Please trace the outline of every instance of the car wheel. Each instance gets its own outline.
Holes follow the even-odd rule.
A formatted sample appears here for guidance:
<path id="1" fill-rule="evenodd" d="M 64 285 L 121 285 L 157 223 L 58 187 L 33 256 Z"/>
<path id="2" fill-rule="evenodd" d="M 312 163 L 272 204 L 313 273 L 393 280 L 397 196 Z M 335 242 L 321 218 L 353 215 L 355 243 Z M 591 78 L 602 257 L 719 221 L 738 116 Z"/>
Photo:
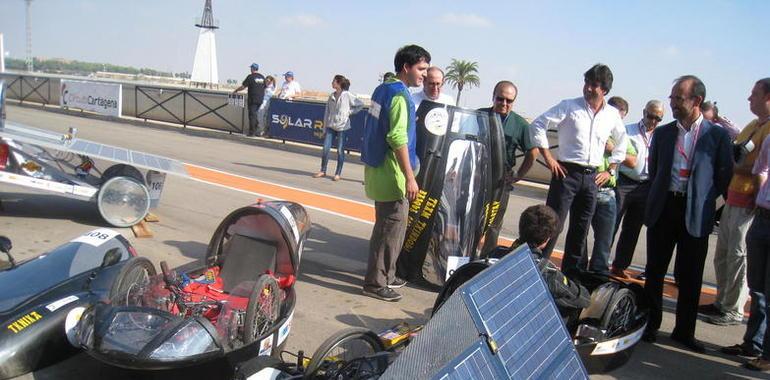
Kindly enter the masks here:
<path id="1" fill-rule="evenodd" d="M 156 276 L 156 271 L 152 263 L 147 258 L 141 257 L 134 257 L 129 260 L 121 269 L 114 281 L 110 290 L 109 297 L 112 304 L 116 306 L 143 306 L 143 294 L 149 285 L 151 277 Z"/>
<path id="2" fill-rule="evenodd" d="M 250 344 L 267 333 L 276 323 L 280 317 L 281 299 L 281 290 L 276 280 L 272 275 L 266 274 L 262 274 L 257 280 L 255 286 L 250 295 L 246 310 L 243 334 L 243 340 L 244 344 Z"/>
<path id="3" fill-rule="evenodd" d="M 630 325 L 633 320 L 636 310 L 636 297 L 630 289 L 621 288 L 614 293 L 601 320 L 599 328 L 607 332 L 605 334 L 608 339 L 624 332 L 626 328 Z"/>
<path id="4" fill-rule="evenodd" d="M 338 332 L 326 339 L 316 350 L 313 354 L 304 375 L 304 379 L 329 378 L 336 378 L 339 371 L 354 359 L 372 355 L 385 350 L 383 343 L 375 333 L 370 330 L 363 328 L 349 328 Z"/>

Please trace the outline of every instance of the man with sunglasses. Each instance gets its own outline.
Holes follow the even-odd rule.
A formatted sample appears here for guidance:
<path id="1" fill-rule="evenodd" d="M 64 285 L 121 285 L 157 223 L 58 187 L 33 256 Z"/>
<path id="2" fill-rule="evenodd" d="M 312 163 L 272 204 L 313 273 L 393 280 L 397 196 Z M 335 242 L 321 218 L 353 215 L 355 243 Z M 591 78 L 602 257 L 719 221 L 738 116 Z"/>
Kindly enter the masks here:
<path id="1" fill-rule="evenodd" d="M 531 168 L 537 156 L 537 151 L 530 138 L 529 123 L 521 116 L 512 110 L 513 105 L 518 93 L 517 87 L 512 82 L 505 80 L 497 83 L 493 90 L 493 107 L 478 109 L 500 119 L 500 124 L 503 128 L 505 143 L 505 186 L 506 190 L 525 175 Z M 487 232 L 482 252 L 488 252 L 497 246 L 497 240 L 509 198 L 506 191 L 501 199 L 497 216 Z M 525 159 L 514 175 L 513 169 L 516 164 L 516 149 L 524 153 Z"/>
<path id="2" fill-rule="evenodd" d="M 646 105 L 643 111 L 643 118 L 637 123 L 626 125 L 626 132 L 629 142 L 637 152 L 634 166 L 627 160 L 620 165 L 616 191 L 618 210 L 615 231 L 622 227 L 610 273 L 617 277 L 625 279 L 629 277 L 625 271 L 631 263 L 643 223 L 649 187 L 647 157 L 653 131 L 662 120 L 664 113 L 664 107 L 662 102 L 658 100 L 650 100 Z"/>
<path id="3" fill-rule="evenodd" d="M 563 229 L 568 213 L 570 218 L 561 270 L 569 277 L 574 278 L 587 268 L 581 267 L 580 260 L 586 244 L 586 239 L 597 201 L 598 188 L 617 174 L 617 165 L 626 158 L 627 142 L 626 131 L 618 110 L 604 101 L 612 86 L 613 74 L 607 65 L 597 64 L 584 73 L 583 97 L 564 100 L 534 120 L 530 130 L 532 141 L 540 150 L 552 175 L 546 204 L 556 211 L 560 219 L 559 232 Z M 597 169 L 603 162 L 606 142 L 611 135 L 615 142 L 607 170 L 599 173 Z M 558 132 L 558 158 L 551 155 L 547 133 L 550 128 Z M 550 256 L 557 240 L 553 238 L 544 251 L 544 256 Z"/>
<path id="4" fill-rule="evenodd" d="M 428 70 L 421 90 L 411 94 L 416 109 L 418 109 L 423 100 L 427 100 L 448 105 L 455 105 L 454 99 L 450 96 L 441 92 L 444 84 L 444 73 L 438 66 L 431 66 Z"/>

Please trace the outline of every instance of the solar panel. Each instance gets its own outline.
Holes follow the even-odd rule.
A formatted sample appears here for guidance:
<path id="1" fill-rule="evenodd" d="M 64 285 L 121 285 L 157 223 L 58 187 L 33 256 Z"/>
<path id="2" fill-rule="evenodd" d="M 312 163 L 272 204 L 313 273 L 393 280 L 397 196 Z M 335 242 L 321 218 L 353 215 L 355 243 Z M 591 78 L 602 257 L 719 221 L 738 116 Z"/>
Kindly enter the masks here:
<path id="1" fill-rule="evenodd" d="M 452 361 L 441 371 L 436 374 L 432 379 L 437 380 L 486 380 L 507 379 L 506 374 L 500 370 L 499 366 L 495 365 L 495 360 L 491 352 L 487 347 L 484 339 L 479 339 L 475 344 L 469 347 L 459 356 Z"/>
<path id="2" fill-rule="evenodd" d="M 527 248 L 523 247 L 509 254 L 502 260 L 472 279 L 461 288 L 462 295 L 477 329 L 494 341 L 497 346 L 497 356 L 502 363 L 509 378 L 523 379 L 536 378 L 557 378 L 562 379 L 587 378 L 587 375 L 553 300 Z"/>
<path id="3" fill-rule="evenodd" d="M 6 124 L 4 129 L 0 129 L 0 137 L 8 138 L 20 142 L 35 145 L 46 148 L 86 155 L 93 158 L 98 158 L 116 162 L 129 164 L 136 167 L 185 176 L 189 176 L 182 163 L 171 159 L 159 156 L 112 146 L 75 138 L 69 140 L 63 139 L 61 134 L 29 127 L 10 124 Z"/>

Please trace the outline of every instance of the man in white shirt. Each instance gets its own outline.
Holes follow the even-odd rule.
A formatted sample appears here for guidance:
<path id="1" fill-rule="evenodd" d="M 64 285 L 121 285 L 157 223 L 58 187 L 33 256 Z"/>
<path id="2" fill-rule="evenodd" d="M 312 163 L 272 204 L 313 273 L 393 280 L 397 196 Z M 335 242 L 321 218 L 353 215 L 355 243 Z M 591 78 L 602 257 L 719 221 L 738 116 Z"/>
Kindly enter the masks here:
<path id="1" fill-rule="evenodd" d="M 454 99 L 450 96 L 441 92 L 444 82 L 444 73 L 438 66 L 433 66 L 428 69 L 426 78 L 424 82 L 422 90 L 411 94 L 416 109 L 418 109 L 422 101 L 427 99 L 427 100 L 448 105 L 455 105 Z"/>
<path id="2" fill-rule="evenodd" d="M 285 80 L 280 89 L 276 95 L 278 98 L 285 99 L 292 99 L 301 95 L 302 90 L 300 85 L 294 78 L 294 73 L 291 71 L 287 71 L 284 75 Z"/>
<path id="3" fill-rule="evenodd" d="M 617 218 L 615 231 L 620 230 L 620 236 L 616 248 L 615 257 L 612 264 L 611 275 L 622 278 L 629 278 L 625 271 L 631 264 L 643 222 L 649 189 L 647 157 L 653 131 L 662 120 L 664 113 L 664 107 L 662 102 L 658 100 L 651 100 L 646 105 L 643 111 L 643 117 L 639 122 L 627 125 L 626 130 L 629 142 L 636 150 L 636 165 L 632 167 L 624 163 L 620 165 L 616 191 L 618 208 Z"/>
<path id="4" fill-rule="evenodd" d="M 580 268 L 578 264 L 585 246 L 588 229 L 595 209 L 598 188 L 617 174 L 618 164 L 624 160 L 626 155 L 627 141 L 625 127 L 617 109 L 606 104 L 604 97 L 608 94 L 612 86 L 613 78 L 611 70 L 605 65 L 597 64 L 584 73 L 583 97 L 563 100 L 533 121 L 530 130 L 533 144 L 538 147 L 552 175 L 546 204 L 554 209 L 560 217 L 559 232 L 563 229 L 567 214 L 570 213 L 570 225 L 566 239 L 562 270 L 568 277 L 574 277 L 587 268 Z M 611 135 L 616 143 L 609 161 L 609 170 L 597 174 L 597 168 L 603 163 L 605 144 Z M 549 128 L 557 129 L 559 149 L 557 159 L 550 153 L 547 132 Z M 555 236 L 543 252 L 549 258 L 557 240 Z"/>

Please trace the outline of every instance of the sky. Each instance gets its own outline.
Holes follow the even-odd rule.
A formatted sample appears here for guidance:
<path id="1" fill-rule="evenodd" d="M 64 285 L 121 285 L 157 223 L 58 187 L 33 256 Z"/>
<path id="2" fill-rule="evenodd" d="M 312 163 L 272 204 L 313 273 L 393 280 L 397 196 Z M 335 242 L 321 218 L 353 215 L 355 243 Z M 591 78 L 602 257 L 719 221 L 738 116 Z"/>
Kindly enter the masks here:
<path id="1" fill-rule="evenodd" d="M 220 81 L 244 78 L 252 61 L 260 64 L 262 74 L 280 74 L 291 69 L 304 88 L 331 92 L 330 81 L 336 73 L 350 78 L 352 92 L 370 94 L 384 71 L 393 71 L 393 56 L 400 46 L 415 43 L 430 51 L 433 65 L 445 67 L 454 59 L 478 62 L 481 87 L 463 91 L 461 105 L 474 108 L 491 105 L 491 90 L 497 81 L 507 79 L 516 83 L 520 91 L 514 110 L 532 119 L 563 99 L 581 96 L 583 73 L 597 61 L 608 65 L 614 73 L 614 83 L 609 95 L 623 96 L 630 103 L 629 123 L 640 119 L 643 106 L 650 99 L 667 100 L 674 79 L 687 73 L 699 76 L 706 85 L 708 99 L 717 101 L 721 113 L 743 126 L 753 118 L 746 100 L 755 81 L 770 76 L 770 52 L 767 35 L 767 16 L 770 12 L 770 1 L 758 0 L 726 1 L 709 0 L 645 1 L 620 0 L 458 1 L 343 1 L 295 0 L 271 1 L 249 0 L 213 0 L 213 12 L 220 25 L 216 37 Z M 32 4 L 33 56 L 57 58 L 143 67 L 176 72 L 191 72 L 198 33 L 194 20 L 202 15 L 204 0 L 111 0 L 34 0 Z M 25 57 L 25 2 L 21 0 L 0 0 L 0 27 L 8 57 Z M 455 96 L 455 90 L 446 85 L 444 91 Z M 664 119 L 671 118 L 668 108 Z"/>

